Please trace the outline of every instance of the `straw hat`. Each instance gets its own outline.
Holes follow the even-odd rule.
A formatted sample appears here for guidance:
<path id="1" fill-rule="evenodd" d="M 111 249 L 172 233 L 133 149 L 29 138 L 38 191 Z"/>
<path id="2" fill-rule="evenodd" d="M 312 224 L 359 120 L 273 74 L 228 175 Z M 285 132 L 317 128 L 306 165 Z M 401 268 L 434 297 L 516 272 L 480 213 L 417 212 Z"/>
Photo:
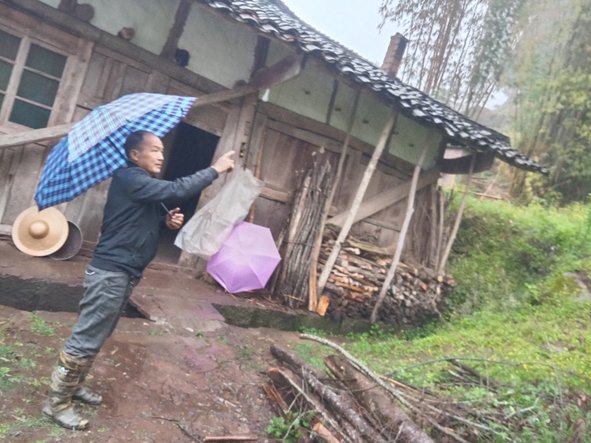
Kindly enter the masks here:
<path id="1" fill-rule="evenodd" d="M 61 248 L 64 244 L 68 236 L 68 224 L 66 218 L 60 211 L 55 208 L 49 208 L 39 211 L 35 205 L 22 212 L 15 220 L 12 229 L 12 239 L 17 248 L 28 255 L 37 256 L 44 256 L 52 254 Z"/>

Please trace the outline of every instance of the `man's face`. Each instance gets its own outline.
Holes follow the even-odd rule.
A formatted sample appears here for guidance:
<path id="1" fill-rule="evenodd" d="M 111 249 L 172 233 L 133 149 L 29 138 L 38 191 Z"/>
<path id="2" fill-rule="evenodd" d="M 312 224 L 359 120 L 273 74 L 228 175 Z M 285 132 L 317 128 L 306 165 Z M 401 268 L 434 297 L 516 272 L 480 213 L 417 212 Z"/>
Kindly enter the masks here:
<path id="1" fill-rule="evenodd" d="M 133 163 L 142 168 L 152 175 L 154 176 L 158 175 L 161 171 L 164 159 L 163 153 L 164 149 L 162 142 L 159 138 L 151 134 L 145 134 L 141 143 L 135 148 L 130 151 L 130 158 Z"/>

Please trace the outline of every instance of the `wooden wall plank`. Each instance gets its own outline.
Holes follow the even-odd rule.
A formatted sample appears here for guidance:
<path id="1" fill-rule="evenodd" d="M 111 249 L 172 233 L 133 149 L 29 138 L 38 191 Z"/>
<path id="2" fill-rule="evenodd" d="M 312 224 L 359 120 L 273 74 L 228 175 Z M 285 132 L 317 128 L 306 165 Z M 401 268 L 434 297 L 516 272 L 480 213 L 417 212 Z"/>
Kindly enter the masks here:
<path id="1" fill-rule="evenodd" d="M 0 223 L 3 223 L 4 215 L 9 204 L 10 191 L 20 160 L 22 153 L 22 147 L 14 147 L 0 150 Z"/>
<path id="2" fill-rule="evenodd" d="M 44 153 L 42 149 L 35 145 L 28 145 L 21 148 L 22 154 L 13 178 L 9 193 L 8 204 L 4 213 L 2 222 L 8 224 L 12 224 L 16 218 L 21 212 L 34 204 L 33 197 L 43 162 Z"/>
<path id="3" fill-rule="evenodd" d="M 127 66 L 121 88 L 120 89 L 117 95 L 120 96 L 127 94 L 146 91 L 146 85 L 148 82 L 149 74 L 147 71 L 138 69 L 130 66 Z"/>
<path id="4" fill-rule="evenodd" d="M 77 55 L 68 61 L 67 67 L 61 80 L 55 106 L 48 126 L 58 124 L 71 122 L 74 115 L 80 92 L 86 75 L 94 44 L 91 42 L 80 39 L 77 46 L 78 50 Z"/>

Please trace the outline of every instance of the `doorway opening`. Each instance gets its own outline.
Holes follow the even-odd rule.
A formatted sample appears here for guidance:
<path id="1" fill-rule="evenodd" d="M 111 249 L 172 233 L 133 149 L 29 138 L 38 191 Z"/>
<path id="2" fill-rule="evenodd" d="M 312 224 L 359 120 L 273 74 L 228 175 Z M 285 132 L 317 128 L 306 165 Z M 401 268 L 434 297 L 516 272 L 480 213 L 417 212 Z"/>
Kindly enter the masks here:
<path id="1" fill-rule="evenodd" d="M 165 149 L 165 162 L 162 173 L 162 178 L 171 181 L 194 173 L 210 166 L 219 140 L 218 136 L 183 122 L 181 122 L 175 129 L 163 138 Z M 174 239 L 179 231 L 161 230 L 157 261 L 176 264 L 182 251 L 174 245 Z M 198 194 L 187 200 L 166 202 L 168 209 L 179 207 L 185 218 L 185 223 L 193 216 L 197 208 L 200 195 Z"/>

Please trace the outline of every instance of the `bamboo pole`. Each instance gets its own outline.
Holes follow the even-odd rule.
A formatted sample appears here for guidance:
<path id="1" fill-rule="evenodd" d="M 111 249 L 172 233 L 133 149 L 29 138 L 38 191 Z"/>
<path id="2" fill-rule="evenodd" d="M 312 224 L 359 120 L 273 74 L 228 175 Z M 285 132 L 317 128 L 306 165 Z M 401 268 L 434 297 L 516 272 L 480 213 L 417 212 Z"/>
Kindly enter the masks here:
<path id="1" fill-rule="evenodd" d="M 392 114 L 385 125 L 377 145 L 367 166 L 360 184 L 355 195 L 350 211 L 336 240 L 334 245 L 320 276 L 318 284 L 318 291 L 322 293 L 341 248 L 342 244 L 346 238 L 353 224 L 353 222 L 361 204 L 370 181 L 379 160 L 386 146 L 393 128 L 397 119 L 397 114 Z"/>
<path id="2" fill-rule="evenodd" d="M 470 184 L 476 160 L 476 155 L 473 155 L 462 198 L 454 224 L 453 228 L 447 243 L 441 260 L 437 269 L 437 273 L 440 274 L 443 272 L 454 242 L 458 232 L 461 221 Z"/>
<path id="3" fill-rule="evenodd" d="M 421 168 L 428 150 L 428 146 L 426 145 L 422 152 L 419 160 L 414 169 L 408 199 L 405 217 L 403 223 L 398 239 L 394 256 L 390 267 L 386 276 L 370 318 L 371 323 L 375 322 L 377 318 L 377 314 L 382 304 L 394 277 L 396 269 L 400 261 L 401 256 L 411 219 L 414 212 L 414 202 L 416 194 L 416 190 Z"/>
<path id="4" fill-rule="evenodd" d="M 438 219 L 437 238 L 437 242 L 435 256 L 435 268 L 437 269 L 438 265 L 439 265 L 444 233 L 444 219 L 445 215 L 444 206 L 444 201 L 443 196 L 441 192 L 437 192 L 437 197 Z"/>
<path id="5" fill-rule="evenodd" d="M 311 262 L 309 276 L 309 286 L 308 309 L 311 311 L 316 311 L 318 303 L 318 280 L 317 271 L 318 261 L 321 249 L 323 234 L 329 212 L 336 194 L 336 190 L 342 174 L 349 144 L 350 137 L 357 112 L 361 91 L 359 88 L 356 92 L 350 117 L 348 122 L 346 135 L 342 147 L 335 177 L 332 184 L 329 195 L 324 206 L 318 233 L 317 234 L 312 252 Z"/>

